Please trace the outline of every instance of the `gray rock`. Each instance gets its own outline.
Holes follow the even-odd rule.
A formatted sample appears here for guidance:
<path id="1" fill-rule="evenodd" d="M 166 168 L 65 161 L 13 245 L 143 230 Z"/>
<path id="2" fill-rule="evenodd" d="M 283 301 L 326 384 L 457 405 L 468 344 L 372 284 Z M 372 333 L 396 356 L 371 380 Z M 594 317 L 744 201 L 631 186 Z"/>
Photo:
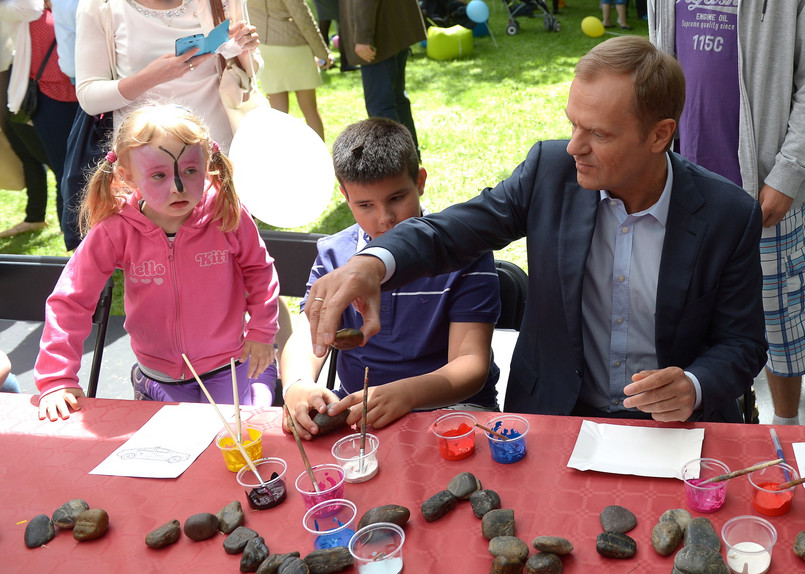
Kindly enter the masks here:
<path id="1" fill-rule="evenodd" d="M 331 574 L 345 569 L 352 565 L 354 561 L 347 547 L 342 546 L 332 548 L 316 550 L 307 555 L 303 560 L 309 568 L 310 574 Z"/>
<path id="2" fill-rule="evenodd" d="M 522 574 L 523 568 L 523 562 L 504 556 L 496 556 L 493 561 L 490 570 L 490 574 Z"/>
<path id="3" fill-rule="evenodd" d="M 671 509 L 664 512 L 659 519 L 659 522 L 669 521 L 673 521 L 677 523 L 683 533 L 684 533 L 693 517 L 691 515 L 687 510 L 680 508 L 676 509 Z"/>
<path id="4" fill-rule="evenodd" d="M 675 556 L 674 561 L 674 571 L 680 574 L 730 574 L 730 570 L 717 550 L 713 550 L 712 548 L 686 544 Z"/>
<path id="5" fill-rule="evenodd" d="M 471 494 L 470 501 L 475 516 L 480 519 L 490 510 L 499 509 L 501 505 L 501 501 L 499 496 L 495 491 L 487 489 L 482 489 Z"/>
<path id="6" fill-rule="evenodd" d="M 624 507 L 617 505 L 611 505 L 604 508 L 599 516 L 600 522 L 602 527 L 605 532 L 609 532 L 626 533 L 633 529 L 637 523 L 637 518 L 633 513 Z"/>
<path id="7" fill-rule="evenodd" d="M 696 545 L 710 548 L 716 552 L 720 552 L 721 548 L 721 541 L 712 524 L 709 519 L 702 517 L 696 517 L 691 520 L 684 534 L 684 546 Z"/>
<path id="8" fill-rule="evenodd" d="M 216 515 L 219 521 L 218 528 L 223 534 L 230 534 L 237 528 L 243 525 L 245 518 L 241 504 L 239 501 L 233 501 L 220 510 Z"/>
<path id="9" fill-rule="evenodd" d="M 573 544 L 565 538 L 553 536 L 538 536 L 533 539 L 532 543 L 533 547 L 540 551 L 560 555 L 565 555 L 571 553 L 574 548 Z"/>
<path id="10" fill-rule="evenodd" d="M 46 544 L 54 538 L 56 533 L 55 527 L 50 517 L 44 514 L 40 514 L 29 521 L 25 528 L 24 537 L 25 545 L 29 548 L 35 548 Z"/>
<path id="11" fill-rule="evenodd" d="M 244 548 L 240 563 L 240 572 L 256 572 L 261 564 L 269 555 L 269 550 L 262 537 L 258 536 L 248 540 Z"/>
<path id="12" fill-rule="evenodd" d="M 224 550 L 229 554 L 237 554 L 243 552 L 249 540 L 258 537 L 258 532 L 243 526 L 238 526 L 226 537 L 223 543 Z"/>
<path id="13" fill-rule="evenodd" d="M 471 472 L 461 472 L 449 481 L 447 488 L 453 495 L 460 499 L 468 499 L 474 492 L 479 491 L 482 487 L 480 480 L 475 477 Z"/>
<path id="14" fill-rule="evenodd" d="M 357 529 L 362 528 L 367 525 L 379 522 L 390 522 L 402 527 L 406 524 L 410 517 L 410 510 L 404 506 L 393 504 L 379 506 L 366 511 L 361 517 L 358 523 Z"/>
<path id="15" fill-rule="evenodd" d="M 564 568 L 558 555 L 546 552 L 539 552 L 529 557 L 525 565 L 526 569 L 526 574 L 560 574 Z"/>
<path id="16" fill-rule="evenodd" d="M 314 410 L 311 410 L 310 414 L 314 424 L 319 428 L 318 432 L 316 436 L 322 436 L 344 427 L 346 425 L 346 421 L 350 413 L 350 409 L 347 409 L 336 415 L 331 416 L 326 413 L 320 413 Z"/>
<path id="17" fill-rule="evenodd" d="M 299 558 L 300 554 L 299 552 L 290 552 L 292 553 L 275 554 L 271 554 L 262 562 L 257 571 L 257 574 L 278 574 L 279 569 L 283 562 L 292 558 Z"/>
<path id="18" fill-rule="evenodd" d="M 192 540 L 199 541 L 207 539 L 215 535 L 218 531 L 218 517 L 210 513 L 199 513 L 189 517 L 185 522 L 183 529 L 186 536 Z"/>
<path id="19" fill-rule="evenodd" d="M 603 532 L 596 538 L 596 550 L 600 555 L 612 558 L 625 559 L 632 558 L 637 552 L 636 541 L 624 533 L 616 532 Z"/>
<path id="20" fill-rule="evenodd" d="M 278 570 L 278 574 L 309 574 L 310 572 L 308 565 L 300 558 L 296 557 L 290 557 L 281 564 Z"/>
<path id="21" fill-rule="evenodd" d="M 494 509 L 486 513 L 482 519 L 482 534 L 486 539 L 490 540 L 498 536 L 515 536 L 514 509 Z"/>
<path id="22" fill-rule="evenodd" d="M 799 557 L 805 560 L 805 531 L 801 531 L 795 537 L 793 549 L 795 554 Z"/>
<path id="23" fill-rule="evenodd" d="M 93 508 L 85 511 L 79 515 L 73 528 L 73 536 L 75 540 L 82 541 L 97 539 L 101 537 L 107 532 L 109 524 L 109 516 L 105 510 L 98 508 Z"/>
<path id="24" fill-rule="evenodd" d="M 179 521 L 175 519 L 153 530 L 147 534 L 145 541 L 147 546 L 153 549 L 157 549 L 165 547 L 174 543 L 180 538 L 181 532 L 181 526 Z"/>
<path id="25" fill-rule="evenodd" d="M 683 534 L 682 530 L 677 522 L 673 520 L 659 521 L 654 527 L 651 534 L 651 539 L 652 545 L 656 552 L 663 556 L 668 556 L 674 552 L 678 547 L 683 538 Z"/>
<path id="26" fill-rule="evenodd" d="M 499 536 L 490 540 L 488 547 L 489 552 L 494 556 L 505 556 L 523 562 L 528 558 L 529 548 L 525 542 L 514 536 Z"/>
<path id="27" fill-rule="evenodd" d="M 89 509 L 88 503 L 81 499 L 72 499 L 61 506 L 53 513 L 52 518 L 53 523 L 59 528 L 66 529 L 72 529 L 79 515 L 83 512 Z"/>
<path id="28" fill-rule="evenodd" d="M 444 490 L 437 493 L 421 504 L 421 511 L 423 516 L 427 522 L 432 522 L 444 516 L 457 505 L 457 499 L 449 490 Z"/>

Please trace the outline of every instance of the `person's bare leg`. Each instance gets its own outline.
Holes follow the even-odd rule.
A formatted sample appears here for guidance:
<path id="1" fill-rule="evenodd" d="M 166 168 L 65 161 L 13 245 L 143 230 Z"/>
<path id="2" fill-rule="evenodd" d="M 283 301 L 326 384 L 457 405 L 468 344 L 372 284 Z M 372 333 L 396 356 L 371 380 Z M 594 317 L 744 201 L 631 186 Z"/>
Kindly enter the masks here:
<path id="1" fill-rule="evenodd" d="M 618 18 L 618 22 L 621 27 L 627 27 L 627 20 L 626 11 L 627 5 L 623 4 L 616 5 L 616 10 Z"/>
<path id="2" fill-rule="evenodd" d="M 299 106 L 305 118 L 307 124 L 312 129 L 324 140 L 324 132 L 323 123 L 318 110 L 317 105 L 315 89 L 309 90 L 301 90 L 295 92 Z"/>
<path id="3" fill-rule="evenodd" d="M 775 417 L 782 419 L 796 419 L 795 424 L 798 424 L 798 415 L 802 381 L 802 377 L 784 377 L 773 373 L 766 369 L 766 373 L 774 408 Z"/>
<path id="4" fill-rule="evenodd" d="M 271 107 L 276 110 L 280 111 L 284 113 L 288 113 L 289 109 L 289 97 L 288 92 L 280 92 L 282 93 L 268 94 L 268 97 Z"/>
<path id="5" fill-rule="evenodd" d="M 612 25 L 611 20 L 611 10 L 612 6 L 609 4 L 601 4 L 602 12 L 602 18 L 604 26 L 608 27 Z"/>

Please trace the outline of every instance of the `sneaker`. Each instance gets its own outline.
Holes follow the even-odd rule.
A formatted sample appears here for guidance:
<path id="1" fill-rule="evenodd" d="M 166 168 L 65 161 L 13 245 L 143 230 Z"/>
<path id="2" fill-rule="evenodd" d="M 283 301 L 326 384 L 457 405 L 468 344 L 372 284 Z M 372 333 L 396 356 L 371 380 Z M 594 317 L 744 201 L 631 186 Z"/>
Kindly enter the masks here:
<path id="1" fill-rule="evenodd" d="M 39 222 L 28 222 L 24 221 L 4 231 L 0 232 L 0 238 L 10 238 L 22 234 L 42 229 L 47 226 L 47 222 L 43 221 Z"/>

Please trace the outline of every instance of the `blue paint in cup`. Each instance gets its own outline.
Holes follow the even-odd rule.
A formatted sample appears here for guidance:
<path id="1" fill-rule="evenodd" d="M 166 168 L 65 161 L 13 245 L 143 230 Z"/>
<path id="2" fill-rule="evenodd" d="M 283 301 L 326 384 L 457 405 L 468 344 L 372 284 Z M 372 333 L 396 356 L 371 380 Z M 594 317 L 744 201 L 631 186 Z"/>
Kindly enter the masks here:
<path id="1" fill-rule="evenodd" d="M 507 441 L 485 432 L 488 440 L 492 457 L 495 462 L 509 464 L 520 461 L 525 457 L 527 449 L 526 438 L 529 427 L 528 421 L 524 418 L 516 415 L 504 415 L 490 420 L 486 425 L 492 430 L 505 436 Z"/>

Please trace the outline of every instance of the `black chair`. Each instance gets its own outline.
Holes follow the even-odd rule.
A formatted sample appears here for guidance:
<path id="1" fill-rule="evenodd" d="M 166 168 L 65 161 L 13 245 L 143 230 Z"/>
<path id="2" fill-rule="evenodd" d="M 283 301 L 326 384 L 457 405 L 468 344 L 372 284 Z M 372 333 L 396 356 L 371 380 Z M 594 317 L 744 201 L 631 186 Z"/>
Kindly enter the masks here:
<path id="1" fill-rule="evenodd" d="M 68 260 L 64 257 L 0 254 L 0 319 L 16 321 L 32 321 L 43 322 L 45 318 L 45 301 L 52 292 Z M 91 322 L 96 325 L 93 358 L 86 395 L 95 398 L 98 383 L 114 284 L 111 278 L 106 282 Z"/>
<path id="2" fill-rule="evenodd" d="M 321 234 L 260 230 L 260 234 L 266 244 L 268 252 L 275 260 L 274 264 L 279 278 L 281 295 L 296 297 L 304 297 L 312 265 L 315 261 L 317 253 L 317 239 L 326 236 Z"/>

